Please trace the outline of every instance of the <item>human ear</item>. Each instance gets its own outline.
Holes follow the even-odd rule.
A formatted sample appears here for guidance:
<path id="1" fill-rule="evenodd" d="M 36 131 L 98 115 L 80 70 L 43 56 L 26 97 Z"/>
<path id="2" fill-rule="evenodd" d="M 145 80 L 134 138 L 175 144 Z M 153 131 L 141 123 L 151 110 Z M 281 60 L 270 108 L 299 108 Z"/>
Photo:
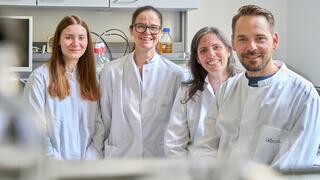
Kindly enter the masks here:
<path id="1" fill-rule="evenodd" d="M 277 32 L 274 32 L 273 35 L 273 49 L 276 49 L 278 47 L 279 43 L 279 37 Z"/>

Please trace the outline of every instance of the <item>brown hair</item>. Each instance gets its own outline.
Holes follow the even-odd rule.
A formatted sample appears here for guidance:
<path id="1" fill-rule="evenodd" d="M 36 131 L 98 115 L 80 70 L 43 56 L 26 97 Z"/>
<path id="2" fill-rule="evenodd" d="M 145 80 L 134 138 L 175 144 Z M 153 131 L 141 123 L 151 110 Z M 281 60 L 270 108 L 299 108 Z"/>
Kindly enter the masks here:
<path id="1" fill-rule="evenodd" d="M 272 32 L 274 32 L 275 22 L 275 20 L 273 14 L 268 10 L 260 7 L 256 5 L 247 5 L 240 7 L 237 14 L 233 17 L 232 22 L 232 38 L 233 36 L 235 31 L 235 27 L 238 20 L 241 16 L 264 16 L 269 24 L 271 33 Z"/>
<path id="2" fill-rule="evenodd" d="M 160 21 L 160 26 L 162 26 L 162 15 L 159 10 L 155 8 L 152 6 L 142 6 L 144 7 L 139 7 L 139 8 L 135 10 L 132 16 L 132 22 L 130 26 L 131 31 L 133 27 L 133 25 L 134 25 L 137 18 L 139 14 L 145 11 L 152 11 L 156 13 Z"/>
<path id="3" fill-rule="evenodd" d="M 78 17 L 73 15 L 71 15 L 63 18 L 58 25 L 55 32 L 52 50 L 52 55 L 48 63 L 49 69 L 50 82 L 48 87 L 48 91 L 51 96 L 57 97 L 61 100 L 70 95 L 70 86 L 67 78 L 65 75 L 66 70 L 64 61 L 63 56 L 60 45 L 60 38 L 62 31 L 70 25 L 74 25 L 78 24 L 85 28 L 87 32 L 88 44 L 85 52 L 80 58 L 77 64 L 77 79 L 79 83 L 81 97 L 91 101 L 95 101 L 99 99 L 99 92 L 96 77 L 95 61 L 94 59 L 92 39 L 90 33 L 89 29 L 86 23 Z"/>
<path id="4" fill-rule="evenodd" d="M 198 90 L 203 91 L 204 89 L 205 79 L 208 73 L 197 60 L 198 53 L 197 52 L 200 39 L 205 35 L 211 33 L 215 34 L 218 38 L 230 52 L 230 55 L 228 59 L 228 63 L 227 70 L 230 74 L 232 76 L 233 76 L 240 71 L 237 68 L 235 63 L 235 59 L 232 54 L 232 50 L 230 42 L 218 28 L 212 27 L 203 27 L 195 34 L 193 38 L 191 43 L 190 60 L 188 64 L 190 68 L 192 76 L 192 79 L 188 81 L 183 83 L 183 84 L 188 86 L 189 88 L 186 95 L 185 99 L 180 102 L 182 103 L 186 103 L 195 95 Z"/>

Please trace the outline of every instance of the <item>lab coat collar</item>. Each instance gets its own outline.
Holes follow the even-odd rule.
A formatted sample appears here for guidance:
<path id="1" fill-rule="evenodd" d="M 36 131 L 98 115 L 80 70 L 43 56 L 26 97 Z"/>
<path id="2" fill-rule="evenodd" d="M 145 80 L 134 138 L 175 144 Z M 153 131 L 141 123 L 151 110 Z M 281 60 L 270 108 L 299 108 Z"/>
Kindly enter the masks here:
<path id="1" fill-rule="evenodd" d="M 259 81 L 258 82 L 258 87 L 250 87 L 253 88 L 259 88 L 270 85 L 273 82 L 280 81 L 282 77 L 281 77 L 284 71 L 287 71 L 287 68 L 284 62 L 279 60 L 273 60 L 273 62 L 279 69 L 274 75 L 269 78 Z M 242 79 L 247 82 L 244 84 L 248 85 L 248 80 L 245 76 L 245 73 L 243 73 L 243 77 Z"/>
<path id="2" fill-rule="evenodd" d="M 213 95 L 215 94 L 211 85 L 209 81 L 208 76 L 207 75 L 205 79 L 204 87 L 207 88 L 209 92 Z"/>
<path id="3" fill-rule="evenodd" d="M 129 65 L 128 68 L 130 68 L 125 70 L 130 70 L 132 67 L 133 72 L 134 72 L 139 83 L 142 82 L 140 75 L 140 73 L 134 59 L 134 52 L 128 55 L 128 57 L 129 63 L 128 61 Z"/>
<path id="4" fill-rule="evenodd" d="M 150 61 L 147 62 L 149 63 L 142 65 L 144 66 L 148 66 L 148 65 L 153 63 L 157 61 L 156 60 L 160 58 L 160 57 L 156 52 Z M 134 62 L 135 65 L 134 54 L 136 52 L 134 52 L 129 55 L 130 56 L 130 60 L 131 58 Z"/>
<path id="5" fill-rule="evenodd" d="M 146 68 L 148 69 L 154 66 L 158 66 L 157 65 L 159 62 L 160 57 L 156 52 L 155 54 L 151 60 L 146 64 L 143 65 L 143 68 L 146 69 Z M 134 67 L 135 70 L 140 79 L 141 79 L 140 74 L 134 59 L 134 52 L 128 55 L 128 59 L 131 60 L 131 63 L 130 63 L 132 67 Z"/>
<path id="6" fill-rule="evenodd" d="M 134 59 L 134 52 L 130 54 L 129 54 L 127 59 L 128 59 L 129 62 L 128 63 L 129 67 L 127 68 L 132 69 L 136 77 L 138 85 L 139 83 L 140 85 L 140 91 L 142 92 L 144 88 L 143 87 L 143 78 L 141 76 L 137 66 Z M 151 70 L 155 72 L 161 70 L 161 67 L 160 70 L 158 65 L 160 60 L 160 56 L 156 53 L 153 57 L 148 63 L 143 65 L 143 70 L 151 71 L 149 70 Z"/>
<path id="7" fill-rule="evenodd" d="M 157 59 L 159 59 L 159 56 L 156 52 L 152 59 L 148 62 L 148 64 L 156 62 Z"/>
<path id="8" fill-rule="evenodd" d="M 77 72 L 77 65 L 71 72 L 66 70 L 65 74 L 68 79 L 72 80 L 76 80 Z"/>

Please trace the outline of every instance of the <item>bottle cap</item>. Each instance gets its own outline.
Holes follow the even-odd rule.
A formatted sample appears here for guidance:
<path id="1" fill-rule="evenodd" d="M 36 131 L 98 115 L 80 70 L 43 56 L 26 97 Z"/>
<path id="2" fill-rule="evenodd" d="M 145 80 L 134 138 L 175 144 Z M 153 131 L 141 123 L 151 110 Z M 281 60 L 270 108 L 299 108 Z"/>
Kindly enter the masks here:
<path id="1" fill-rule="evenodd" d="M 163 28 L 163 32 L 170 32 L 170 28 Z"/>
<path id="2" fill-rule="evenodd" d="M 93 53 L 102 53 L 103 49 L 99 47 L 94 47 L 93 51 L 95 52 Z"/>

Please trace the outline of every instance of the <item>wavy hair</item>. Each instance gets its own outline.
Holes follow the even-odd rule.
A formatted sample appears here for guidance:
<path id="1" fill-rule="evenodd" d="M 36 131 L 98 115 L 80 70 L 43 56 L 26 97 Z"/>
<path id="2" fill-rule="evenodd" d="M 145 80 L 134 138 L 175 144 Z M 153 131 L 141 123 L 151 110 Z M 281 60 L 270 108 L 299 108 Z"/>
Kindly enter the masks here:
<path id="1" fill-rule="evenodd" d="M 191 71 L 192 79 L 186 82 L 183 82 L 183 85 L 189 86 L 185 99 L 180 102 L 182 103 L 186 103 L 191 99 L 192 99 L 198 90 L 203 91 L 204 89 L 205 79 L 208 73 L 197 60 L 198 56 L 197 52 L 200 39 L 205 35 L 209 33 L 211 33 L 215 34 L 218 38 L 230 52 L 232 52 L 232 48 L 230 42 L 218 28 L 214 27 L 203 27 L 195 34 L 192 40 L 191 47 L 189 64 L 188 65 Z M 234 75 L 238 72 L 237 71 L 235 67 L 235 60 L 232 54 L 233 53 L 231 53 L 228 59 L 228 70 L 232 77 Z"/>
<path id="2" fill-rule="evenodd" d="M 160 11 L 154 7 L 152 6 L 146 5 L 148 6 L 143 6 L 136 9 L 132 15 L 132 21 L 130 26 L 129 27 L 132 31 L 133 25 L 134 25 L 137 18 L 139 14 L 140 14 L 145 11 L 152 11 L 156 13 L 160 21 L 160 25 L 161 27 L 163 22 L 162 17 L 162 15 Z"/>

